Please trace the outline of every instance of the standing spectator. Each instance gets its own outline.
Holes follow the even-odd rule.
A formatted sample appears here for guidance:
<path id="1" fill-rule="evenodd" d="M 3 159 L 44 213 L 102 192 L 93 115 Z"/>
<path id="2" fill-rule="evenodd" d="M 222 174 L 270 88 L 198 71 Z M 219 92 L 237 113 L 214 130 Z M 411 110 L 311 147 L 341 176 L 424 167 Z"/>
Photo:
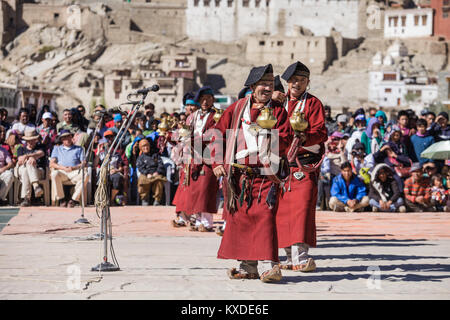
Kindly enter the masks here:
<path id="1" fill-rule="evenodd" d="M 402 213 L 406 212 L 406 208 L 404 204 L 398 184 L 393 177 L 393 173 L 390 167 L 385 164 L 376 165 L 371 174 L 371 178 L 369 196 L 369 204 L 371 205 L 374 212 L 380 211 L 389 212 L 394 212 L 398 209 Z"/>
<path id="2" fill-rule="evenodd" d="M 433 136 L 429 135 L 426 130 L 427 122 L 423 119 L 419 119 L 417 122 L 417 133 L 411 136 L 411 141 L 413 148 L 414 153 L 410 154 L 410 158 L 415 162 L 419 162 L 421 165 L 432 160 L 424 158 L 420 156 L 423 151 L 435 142 Z"/>
<path id="3" fill-rule="evenodd" d="M 26 145 L 19 148 L 18 151 L 17 171 L 19 179 L 22 185 L 21 190 L 21 197 L 23 201 L 20 206 L 29 206 L 31 203 L 31 188 L 33 188 L 36 199 L 43 195 L 43 190 L 38 183 L 45 175 L 45 169 L 47 164 L 45 155 L 44 146 L 37 144 L 40 136 L 34 129 L 26 130 L 23 139 L 26 141 Z"/>
<path id="4" fill-rule="evenodd" d="M 6 197 L 13 183 L 13 177 L 14 179 L 13 173 L 11 169 L 15 165 L 7 150 L 0 146 L 0 205 L 4 205 L 6 202 Z"/>
<path id="5" fill-rule="evenodd" d="M 84 152 L 82 148 L 73 144 L 73 133 L 68 130 L 63 129 L 58 136 L 63 145 L 55 146 L 52 152 L 50 162 L 50 168 L 53 169 L 51 173 L 52 191 L 56 200 L 64 200 L 59 204 L 62 206 L 66 206 L 73 207 L 78 204 L 83 189 L 82 182 L 82 170 L 80 170 L 85 158 Z M 70 200 L 66 203 L 63 186 L 63 183 L 69 181 L 73 184 L 75 184 L 75 190 Z M 88 179 L 84 179 L 85 184 L 87 183 Z"/>
<path id="6" fill-rule="evenodd" d="M 153 206 L 160 205 L 162 201 L 164 184 L 166 182 L 164 165 L 160 156 L 156 148 L 151 148 L 150 142 L 146 139 L 142 139 L 139 143 L 139 148 L 143 151 L 137 160 L 137 168 L 139 171 L 140 175 L 138 179 L 138 192 L 143 205 L 145 206 L 149 204 L 147 200 L 151 190 L 154 200 Z"/>
<path id="7" fill-rule="evenodd" d="M 43 105 L 37 116 L 37 117 L 35 124 L 37 128 L 39 126 L 43 123 L 42 118 L 45 113 L 51 113 L 51 110 L 49 105 Z"/>
<path id="8" fill-rule="evenodd" d="M 442 112 L 438 114 L 438 115 L 435 122 L 433 123 L 429 132 L 434 138 L 436 142 L 442 141 L 445 140 L 450 140 L 450 126 L 448 126 L 448 123 L 449 117 L 447 112 Z"/>
<path id="9" fill-rule="evenodd" d="M 434 126 L 436 116 L 434 112 L 430 111 L 428 111 L 425 115 L 424 119 L 425 119 L 427 124 L 426 125 L 426 129 L 429 134 L 432 134 L 431 129 L 432 131 L 433 124 Z"/>
<path id="10" fill-rule="evenodd" d="M 10 129 L 11 125 L 8 121 L 8 112 L 6 108 L 1 108 L 0 111 L 0 125 L 4 127 L 7 132 Z"/>
<path id="11" fill-rule="evenodd" d="M 144 122 L 143 131 L 147 130 L 151 130 L 151 125 L 153 121 L 154 119 L 155 121 L 154 115 L 155 109 L 155 105 L 151 103 L 149 103 L 144 107 L 145 109 L 145 118 Z"/>
<path id="12" fill-rule="evenodd" d="M 86 110 L 84 106 L 82 105 L 78 105 L 77 108 L 77 110 L 80 116 L 80 119 L 79 119 L 81 127 L 82 127 L 82 131 L 86 131 L 89 126 L 90 122 L 85 116 Z"/>
<path id="13" fill-rule="evenodd" d="M 435 174 L 434 176 L 433 174 L 431 181 L 432 181 L 431 194 L 431 203 L 435 208 L 437 211 L 441 211 L 448 212 L 449 210 L 447 203 L 449 200 L 449 191 L 444 188 L 442 176 L 439 174 Z"/>
<path id="14" fill-rule="evenodd" d="M 40 126 L 38 126 L 37 130 L 41 138 L 42 144 L 45 146 L 46 154 L 51 154 L 52 149 L 56 142 L 57 133 L 55 127 L 52 125 L 54 116 L 51 114 L 53 113 L 47 112 L 43 114 L 41 119 L 42 123 Z"/>
<path id="15" fill-rule="evenodd" d="M 64 109 L 63 114 L 63 122 L 58 123 L 56 127 L 58 133 L 59 133 L 63 130 L 68 130 L 73 134 L 75 134 L 78 130 L 79 129 L 78 125 L 73 122 L 73 115 L 71 110 L 69 109 Z"/>
<path id="16" fill-rule="evenodd" d="M 352 128 L 348 126 L 348 116 L 344 114 L 341 114 L 337 116 L 337 124 L 338 126 L 336 131 L 338 131 L 344 134 L 345 133 L 351 133 L 349 132 L 353 129 Z"/>
<path id="17" fill-rule="evenodd" d="M 18 135 L 20 139 L 22 135 L 23 136 L 25 129 L 29 129 L 27 128 L 34 129 L 35 125 L 29 121 L 29 111 L 24 108 L 20 108 L 18 116 L 16 122 L 15 121 L 11 127 L 11 128 L 7 134 L 7 138 L 9 137 L 9 133 L 13 131 L 15 131 Z"/>
<path id="18" fill-rule="evenodd" d="M 369 123 L 372 118 L 376 118 L 377 108 L 373 107 L 370 107 L 368 111 L 369 112 L 369 116 L 368 116 L 366 125 L 367 127 Z"/>
<path id="19" fill-rule="evenodd" d="M 28 104 L 27 108 L 29 112 L 29 122 L 33 124 L 37 123 L 36 122 L 37 116 L 37 108 L 35 104 Z"/>
<path id="20" fill-rule="evenodd" d="M 431 211 L 432 209 L 430 199 L 431 201 L 431 191 L 430 180 L 422 176 L 422 165 L 419 163 L 414 163 L 411 167 L 410 171 L 412 176 L 405 181 L 404 192 L 405 197 L 406 205 L 408 209 L 414 212 L 422 212 Z"/>
<path id="21" fill-rule="evenodd" d="M 353 174 L 351 164 L 348 162 L 344 162 L 341 167 L 341 174 L 334 178 L 331 190 L 330 207 L 332 211 L 342 211 L 351 212 L 363 210 L 367 206 L 369 205 L 369 199 L 366 193 L 366 188 L 364 184 L 357 176 Z"/>
<path id="22" fill-rule="evenodd" d="M 337 124 L 335 120 L 331 117 L 331 110 L 330 106 L 326 105 L 324 106 L 325 118 L 325 124 L 327 128 L 327 132 L 330 134 L 336 131 L 337 129 Z"/>

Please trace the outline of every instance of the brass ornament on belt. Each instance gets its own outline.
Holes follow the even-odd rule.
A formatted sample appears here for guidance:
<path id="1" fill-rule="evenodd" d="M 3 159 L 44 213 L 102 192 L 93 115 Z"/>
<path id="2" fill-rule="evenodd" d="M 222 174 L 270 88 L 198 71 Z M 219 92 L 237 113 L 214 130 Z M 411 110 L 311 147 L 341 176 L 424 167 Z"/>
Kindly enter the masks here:
<path id="1" fill-rule="evenodd" d="M 224 112 L 224 109 L 214 108 L 213 108 L 215 111 L 214 117 L 213 118 L 216 123 L 218 123 L 218 121 L 219 121 L 221 117 Z"/>
<path id="2" fill-rule="evenodd" d="M 277 123 L 277 119 L 273 114 L 270 108 L 266 106 L 265 106 L 258 117 L 256 121 L 259 126 L 264 129 L 272 129 L 275 125 Z"/>
<path id="3" fill-rule="evenodd" d="M 308 126 L 308 121 L 306 121 L 304 113 L 297 110 L 296 112 L 295 110 L 289 120 L 291 125 L 291 126 L 295 132 L 302 132 L 306 130 Z"/>

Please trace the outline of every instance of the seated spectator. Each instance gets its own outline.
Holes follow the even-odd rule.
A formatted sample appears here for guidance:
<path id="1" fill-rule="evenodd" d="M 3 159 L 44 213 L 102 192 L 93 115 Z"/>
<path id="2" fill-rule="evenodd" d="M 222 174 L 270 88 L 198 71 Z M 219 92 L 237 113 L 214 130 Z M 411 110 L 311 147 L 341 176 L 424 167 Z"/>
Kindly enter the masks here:
<path id="1" fill-rule="evenodd" d="M 428 162 L 423 165 L 423 176 L 431 179 L 431 177 L 438 173 L 438 170 L 434 162 Z"/>
<path id="2" fill-rule="evenodd" d="M 73 122 L 73 115 L 71 110 L 66 108 L 63 112 L 63 121 L 57 124 L 56 128 L 58 133 L 60 133 L 62 129 L 63 130 L 68 130 L 74 134 L 78 131 L 79 127 L 78 125 Z"/>
<path id="3" fill-rule="evenodd" d="M 6 134 L 6 129 L 2 126 L 0 124 L 0 146 L 4 148 L 4 149 L 8 151 L 8 155 L 9 154 L 11 158 L 12 156 L 12 152 L 11 147 L 7 144 L 5 140 Z"/>
<path id="4" fill-rule="evenodd" d="M 441 175 L 439 174 L 434 174 L 431 179 L 432 183 L 431 192 L 431 203 L 435 208 L 437 211 L 441 211 L 448 212 L 450 211 L 448 204 L 450 201 L 449 194 L 449 190 L 446 190 L 443 185 L 443 180 Z"/>
<path id="5" fill-rule="evenodd" d="M 26 130 L 23 138 L 26 142 L 26 146 L 21 146 L 18 150 L 17 175 L 21 183 L 21 198 L 23 199 L 21 206 L 31 206 L 31 194 L 32 196 L 31 188 L 34 188 L 34 193 L 36 198 L 42 197 L 43 193 L 44 193 L 38 182 L 45 177 L 46 160 L 44 146 L 38 144 L 40 136 L 34 129 Z"/>
<path id="6" fill-rule="evenodd" d="M 351 159 L 351 153 L 353 146 L 356 142 L 356 140 L 361 141 L 361 137 L 366 128 L 366 120 L 364 115 L 363 114 L 359 114 L 355 116 L 355 124 L 356 128 L 352 133 L 346 145 L 346 149 L 349 162 Z"/>
<path id="7" fill-rule="evenodd" d="M 13 183 L 13 179 L 14 177 L 11 168 L 13 168 L 14 164 L 11 157 L 7 150 L 0 146 L 0 204 L 2 205 L 6 204 L 6 198 L 11 187 Z"/>
<path id="8" fill-rule="evenodd" d="M 120 137 L 117 139 L 122 139 L 121 144 L 121 148 L 125 150 L 127 146 L 131 141 L 132 137 L 129 131 L 125 130 L 125 127 L 122 132 Z M 118 134 L 121 127 L 123 123 L 123 119 L 121 114 L 116 114 L 114 117 L 114 125 L 115 126 L 110 129 L 116 135 Z"/>
<path id="9" fill-rule="evenodd" d="M 329 204 L 332 211 L 344 211 L 348 212 L 361 211 L 369 205 L 369 199 L 366 193 L 366 188 L 364 184 L 357 176 L 353 174 L 350 162 L 344 162 L 341 167 L 341 174 L 334 178 L 331 190 L 331 196 Z"/>
<path id="10" fill-rule="evenodd" d="M 376 165 L 371 174 L 371 178 L 369 194 L 369 203 L 372 207 L 372 211 L 395 212 L 399 209 L 399 212 L 406 212 L 406 208 L 404 204 L 398 184 L 393 177 L 393 173 L 390 167 L 384 163 Z"/>
<path id="11" fill-rule="evenodd" d="M 412 176 L 405 181 L 404 192 L 406 205 L 409 210 L 415 212 L 420 212 L 433 211 L 431 204 L 431 189 L 430 180 L 422 176 L 422 165 L 419 163 L 414 163 L 411 167 L 410 171 Z"/>
<path id="12" fill-rule="evenodd" d="M 20 139 L 21 135 L 14 130 L 10 130 L 9 136 L 6 141 L 6 143 L 9 147 L 9 150 L 12 156 L 12 160 L 14 164 L 13 167 L 14 167 L 17 161 L 17 152 L 19 147 L 23 146 Z M 33 128 L 28 128 L 31 129 L 35 129 Z"/>
<path id="13" fill-rule="evenodd" d="M 50 161 L 52 188 L 52 193 L 55 199 L 61 201 L 60 206 L 66 206 L 73 207 L 78 204 L 83 189 L 82 182 L 82 171 L 80 170 L 85 159 L 84 152 L 82 148 L 73 144 L 73 134 L 68 130 L 62 129 L 59 135 L 59 138 L 63 145 L 55 146 L 52 152 Z M 63 184 L 70 181 L 70 182 L 75 185 L 75 191 L 68 203 L 65 199 Z M 88 179 L 84 179 L 85 184 L 87 183 Z"/>
<path id="14" fill-rule="evenodd" d="M 49 112 L 45 112 L 42 116 L 41 120 L 42 124 L 37 127 L 37 131 L 39 134 L 41 138 L 42 144 L 43 145 L 45 146 L 46 154 L 51 154 L 52 149 L 56 142 L 57 132 L 55 128 L 54 128 L 52 124 L 54 116 Z"/>
<path id="15" fill-rule="evenodd" d="M 380 123 L 378 119 L 378 118 L 375 117 L 370 120 L 368 125 L 365 131 L 362 133 L 360 142 L 364 145 L 366 154 L 371 154 L 372 152 L 372 146 L 374 145 L 375 146 L 381 143 L 382 139 L 381 135 L 378 132 L 380 127 Z M 372 143 L 374 139 L 375 141 L 376 142 Z M 373 152 L 375 152 L 378 150 L 374 150 Z M 374 134 L 375 131 L 375 136 Z"/>
<path id="16" fill-rule="evenodd" d="M 366 155 L 364 149 L 364 145 L 357 140 L 353 147 L 351 155 L 351 164 L 353 173 L 356 175 L 367 185 L 370 183 L 370 176 L 368 172 L 375 166 L 375 162 L 372 154 Z"/>
<path id="17" fill-rule="evenodd" d="M 147 104 L 144 108 L 146 110 L 144 111 L 145 117 L 145 123 L 144 128 L 142 128 L 143 131 L 148 130 L 149 130 L 154 119 L 155 105 L 151 103 Z"/>
<path id="18" fill-rule="evenodd" d="M 17 120 L 12 124 L 11 129 L 7 132 L 7 136 L 6 138 L 8 139 L 10 132 L 15 131 L 19 137 L 23 136 L 25 129 L 29 128 L 34 129 L 35 125 L 29 121 L 29 112 L 26 108 L 21 108 L 18 115 Z"/>
<path id="19" fill-rule="evenodd" d="M 424 163 L 432 161 L 432 160 L 425 158 L 420 157 L 421 153 L 435 142 L 433 136 L 429 135 L 426 130 L 427 122 L 423 119 L 419 119 L 417 122 L 417 133 L 411 136 L 411 142 L 413 149 L 413 153 L 409 155 L 413 162 L 418 162 L 423 165 Z"/>
<path id="20" fill-rule="evenodd" d="M 160 205 L 162 201 L 164 184 L 166 182 L 164 165 L 160 155 L 155 147 L 151 148 L 150 142 L 146 139 L 142 139 L 139 143 L 139 147 L 142 152 L 137 159 L 137 168 L 140 174 L 138 181 L 138 192 L 143 205 L 145 206 L 149 204 L 147 200 L 150 192 L 151 191 L 153 195 L 154 201 L 153 205 Z"/>
<path id="21" fill-rule="evenodd" d="M 349 125 L 348 127 L 348 116 L 344 114 L 339 114 L 336 119 L 337 123 L 337 127 L 336 131 L 338 131 L 344 134 L 345 133 L 350 133 L 352 129 Z"/>
<path id="22" fill-rule="evenodd" d="M 109 166 L 110 170 L 109 181 L 111 185 L 111 194 L 110 196 L 111 204 L 125 205 L 127 202 L 128 178 L 128 161 L 123 150 L 119 147 L 111 157 Z M 94 161 L 94 168 L 99 169 L 101 164 L 105 158 L 110 147 L 115 139 L 115 133 L 111 130 L 107 130 L 104 135 L 103 143 L 99 143 Z"/>

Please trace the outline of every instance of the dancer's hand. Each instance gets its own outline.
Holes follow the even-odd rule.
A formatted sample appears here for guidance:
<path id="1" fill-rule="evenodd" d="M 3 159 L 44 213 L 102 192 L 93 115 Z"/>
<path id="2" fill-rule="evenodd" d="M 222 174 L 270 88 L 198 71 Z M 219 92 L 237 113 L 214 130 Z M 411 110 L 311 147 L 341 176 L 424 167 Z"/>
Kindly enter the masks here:
<path id="1" fill-rule="evenodd" d="M 217 167 L 213 169 L 213 173 L 214 173 L 216 177 L 226 176 L 226 172 L 223 166 L 221 165 L 217 166 Z"/>

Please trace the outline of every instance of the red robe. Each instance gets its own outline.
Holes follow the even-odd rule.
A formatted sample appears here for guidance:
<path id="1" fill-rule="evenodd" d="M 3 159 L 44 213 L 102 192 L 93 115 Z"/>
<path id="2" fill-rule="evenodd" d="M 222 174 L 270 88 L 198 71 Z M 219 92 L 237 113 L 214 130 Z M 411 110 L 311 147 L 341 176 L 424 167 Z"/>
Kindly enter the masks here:
<path id="1" fill-rule="evenodd" d="M 248 260 L 267 260 L 278 261 L 278 253 L 277 238 L 275 226 L 275 218 L 276 208 L 270 209 L 266 203 L 266 198 L 272 183 L 267 177 L 263 179 L 260 175 L 254 179 L 251 191 L 253 200 L 249 209 L 245 200 L 241 207 L 238 201 L 235 213 L 226 213 L 226 226 L 218 253 L 218 258 L 223 259 Z M 246 106 L 247 100 L 251 97 L 247 97 L 237 101 L 226 109 L 215 128 L 220 131 L 225 138 L 226 129 L 232 129 L 241 128 L 241 119 L 237 119 L 240 112 Z M 275 107 L 272 112 L 278 121 L 273 129 L 278 129 L 280 138 L 279 153 L 280 156 L 284 155 L 289 144 L 289 130 L 286 111 L 280 107 Z M 237 138 L 235 153 L 247 148 L 243 134 L 241 129 Z M 243 176 L 237 169 L 234 174 L 235 180 L 238 184 L 236 192 L 240 195 Z M 251 122 L 255 122 L 260 113 L 259 109 L 251 109 L 250 114 Z M 245 164 L 251 167 L 262 167 L 259 158 L 256 164 L 249 164 L 249 157 L 244 158 Z M 224 151 L 226 153 L 232 152 L 230 145 L 230 140 L 226 140 Z M 224 176 L 224 192 L 225 208 L 229 197 L 225 191 L 227 182 Z M 227 162 L 225 159 L 225 168 L 227 168 Z M 233 114 L 235 114 L 235 118 L 233 122 Z M 216 163 L 212 167 L 220 165 Z M 257 200 L 260 193 L 260 201 Z M 213 152 L 214 157 L 217 154 Z"/>
<path id="2" fill-rule="evenodd" d="M 299 181 L 292 175 L 301 169 L 292 166 L 290 169 L 290 175 L 285 185 L 286 192 L 280 198 L 276 219 L 278 238 L 278 248 L 285 248 L 297 243 L 305 243 L 312 247 L 316 247 L 316 234 L 315 211 L 318 189 L 317 181 L 320 168 L 313 172 L 304 172 L 305 177 Z M 304 111 L 306 120 L 308 121 L 309 125 L 305 132 L 306 136 L 306 140 L 303 146 L 322 145 L 323 151 L 323 145 L 327 138 L 327 130 L 325 124 L 325 118 L 323 106 L 320 100 L 312 95 L 308 94 Z M 288 102 L 288 117 L 292 115 L 298 100 L 292 100 Z M 305 149 L 299 148 L 297 155 L 307 152 Z M 294 133 L 291 127 L 291 134 L 293 137 Z"/>
<path id="3" fill-rule="evenodd" d="M 204 163 L 200 164 L 196 164 L 193 158 L 190 165 L 190 180 L 185 199 L 186 205 L 186 213 L 191 214 L 203 212 L 212 213 L 217 213 L 217 203 L 218 181 L 210 165 Z M 206 116 L 208 117 L 202 131 L 202 135 L 193 134 L 193 140 L 201 140 L 207 131 L 214 128 L 215 124 L 214 117 L 214 111 L 212 111 Z M 208 144 L 208 141 L 202 141 L 202 152 Z M 193 179 L 193 175 L 196 171 L 198 175 L 197 181 Z M 195 126 L 195 118 L 191 124 L 192 130 Z M 194 150 L 195 142 L 192 142 L 192 147 Z"/>

